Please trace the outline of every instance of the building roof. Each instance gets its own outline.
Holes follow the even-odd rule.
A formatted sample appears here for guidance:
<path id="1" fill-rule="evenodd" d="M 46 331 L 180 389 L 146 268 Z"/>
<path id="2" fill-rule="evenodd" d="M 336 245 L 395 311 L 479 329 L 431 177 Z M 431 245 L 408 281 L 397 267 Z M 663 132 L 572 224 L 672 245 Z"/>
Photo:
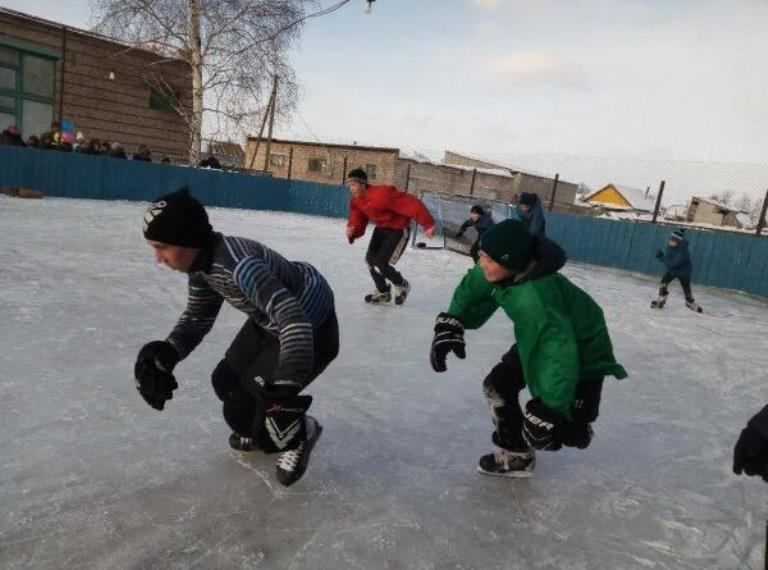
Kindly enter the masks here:
<path id="1" fill-rule="evenodd" d="M 370 146 L 329 143 L 294 140 L 272 138 L 272 143 L 294 145 L 328 148 L 335 148 L 345 150 L 352 150 L 377 152 L 400 153 L 399 149 L 395 148 Z M 256 141 L 260 138 L 248 135 L 247 141 Z M 262 137 L 262 142 L 266 141 L 265 137 Z"/>
<path id="2" fill-rule="evenodd" d="M 64 24 L 22 12 L 6 8 L 0 6 L 0 15 L 4 14 L 13 17 L 30 21 L 42 25 L 69 32 L 128 48 L 129 50 L 143 52 L 175 61 L 184 61 L 160 50 L 154 49 L 156 47 L 147 41 L 139 45 L 134 45 L 128 42 L 101 34 L 97 32 L 76 27 Z"/>
<path id="3" fill-rule="evenodd" d="M 527 169 L 518 168 L 508 164 L 501 164 L 497 161 L 493 160 L 493 161 L 487 159 L 481 156 L 448 150 L 445 152 L 452 154 L 471 160 L 479 162 L 483 162 L 494 167 L 497 169 L 502 169 L 514 174 L 519 173 L 528 176 L 552 180 L 553 176 L 547 175 Z"/>
<path id="4" fill-rule="evenodd" d="M 598 190 L 584 197 L 582 201 L 590 201 L 596 195 L 610 187 L 612 187 L 623 196 L 626 201 L 630 204 L 629 208 L 614 204 L 606 204 L 606 206 L 616 209 L 633 210 L 651 212 L 655 210 L 655 199 L 647 197 L 645 191 L 627 186 L 610 183 Z"/>
<path id="5" fill-rule="evenodd" d="M 448 164 L 442 161 L 431 158 L 426 154 L 419 151 L 401 151 L 399 158 L 402 160 L 406 160 L 422 164 L 427 164 L 435 166 L 455 169 L 470 172 L 477 171 L 478 173 L 509 178 L 513 178 L 515 174 L 506 169 L 500 168 L 490 168 L 476 167 L 454 164 Z"/>
<path id="6" fill-rule="evenodd" d="M 245 156 L 245 152 L 239 144 L 231 142 L 225 141 L 207 140 L 207 152 L 213 154 L 224 164 L 231 167 L 240 168 L 244 166 Z"/>
<path id="7" fill-rule="evenodd" d="M 690 201 L 696 200 L 710 204 L 729 212 L 742 212 L 736 208 L 735 208 L 717 200 L 710 198 L 698 196 L 692 196 Z"/>

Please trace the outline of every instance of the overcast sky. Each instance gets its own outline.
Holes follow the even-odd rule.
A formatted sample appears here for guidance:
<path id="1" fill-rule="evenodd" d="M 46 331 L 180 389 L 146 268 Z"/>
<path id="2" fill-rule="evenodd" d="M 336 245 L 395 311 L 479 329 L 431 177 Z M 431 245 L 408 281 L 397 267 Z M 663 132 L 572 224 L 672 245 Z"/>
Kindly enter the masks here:
<path id="1" fill-rule="evenodd" d="M 564 176 L 597 184 L 613 181 L 645 188 L 667 177 L 671 199 L 679 201 L 692 192 L 730 189 L 760 197 L 768 183 L 768 53 L 768 1 L 757 0 L 377 0 L 370 15 L 363 14 L 364 0 L 356 0 L 329 16 L 309 21 L 293 60 L 304 92 L 295 120 L 277 129 L 280 136 L 388 146 L 437 152 L 447 149 L 461 150 L 550 174 L 552 170 L 564 170 Z M 81 27 L 89 26 L 88 0 L 0 0 L 0 5 Z"/>

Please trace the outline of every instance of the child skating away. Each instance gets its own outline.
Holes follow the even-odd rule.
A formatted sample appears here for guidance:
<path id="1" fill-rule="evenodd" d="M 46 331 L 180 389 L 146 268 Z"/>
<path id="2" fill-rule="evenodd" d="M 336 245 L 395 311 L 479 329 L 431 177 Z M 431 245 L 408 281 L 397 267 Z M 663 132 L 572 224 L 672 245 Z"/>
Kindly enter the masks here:
<path id="1" fill-rule="evenodd" d="M 487 232 L 480 241 L 479 262 L 463 279 L 456 290 L 448 311 L 437 316 L 430 358 L 435 372 L 445 372 L 447 355 L 452 352 L 461 359 L 465 357 L 464 329 L 479 329 L 500 307 L 512 322 L 516 342 L 485 378 L 483 387 L 495 428 L 492 439 L 498 450 L 480 458 L 478 469 L 483 474 L 508 477 L 530 477 L 535 465 L 534 450 L 558 450 L 564 445 L 583 449 L 589 445 L 593 435 L 591 424 L 597 419 L 604 376 L 624 378 L 628 375 L 615 358 L 602 310 L 591 297 L 558 272 L 564 262 L 563 250 L 545 238 L 534 239 L 520 221 L 506 220 Z M 527 387 L 532 397 L 522 411 L 519 401 L 519 393 Z"/>
<path id="2" fill-rule="evenodd" d="M 546 223 L 540 198 L 537 194 L 524 192 L 520 196 L 516 210 L 517 216 L 525 225 L 530 234 L 535 236 L 544 237 Z"/>
<path id="3" fill-rule="evenodd" d="M 414 220 L 424 228 L 426 237 L 431 238 L 434 234 L 435 222 L 425 205 L 416 197 L 392 186 L 382 185 L 370 185 L 365 171 L 357 167 L 348 173 L 348 187 L 352 196 L 349 206 L 350 211 L 346 234 L 350 244 L 364 235 L 368 223 L 372 222 L 375 226 L 365 258 L 376 288 L 374 292 L 365 296 L 365 303 L 378 304 L 390 303 L 392 296 L 392 288 L 394 288 L 394 300 L 397 305 L 404 303 L 410 291 L 410 284 L 394 267 L 406 248 L 409 238 L 411 221 Z"/>
<path id="4" fill-rule="evenodd" d="M 229 445 L 235 450 L 279 453 L 275 471 L 278 479 L 286 487 L 298 481 L 306 470 L 311 452 L 322 431 L 319 421 L 306 413 L 313 399 L 301 392 L 338 356 L 339 333 L 332 291 L 323 276 L 309 263 L 289 261 L 273 250 L 254 240 L 223 235 L 213 231 L 204 207 L 184 189 L 158 198 L 151 204 L 144 217 L 144 236 L 157 262 L 188 275 L 188 302 L 175 327 L 165 339 L 148 342 L 139 352 L 134 371 L 138 392 L 155 410 L 162 410 L 178 386 L 173 373 L 175 366 L 192 352 L 212 328 L 224 301 L 245 314 L 245 322 L 211 376 L 213 390 L 222 403 L 222 413 L 231 430 Z"/>
<path id="5" fill-rule="evenodd" d="M 684 292 L 687 307 L 699 313 L 704 310 L 696 303 L 692 294 L 691 285 L 692 264 L 684 229 L 678 229 L 671 234 L 665 251 L 658 250 L 656 256 L 666 267 L 666 271 L 661 281 L 658 298 L 651 303 L 651 307 L 660 309 L 664 307 L 669 293 L 668 286 L 673 280 L 678 279 Z"/>
<path id="6" fill-rule="evenodd" d="M 455 237 L 460 240 L 469 227 L 473 227 L 477 233 L 477 238 L 470 249 L 470 255 L 475 263 L 478 261 L 478 248 L 480 239 L 485 232 L 492 228 L 495 224 L 492 218 L 491 212 L 484 210 L 481 205 L 473 205 L 470 211 L 470 217 L 461 226 Z"/>

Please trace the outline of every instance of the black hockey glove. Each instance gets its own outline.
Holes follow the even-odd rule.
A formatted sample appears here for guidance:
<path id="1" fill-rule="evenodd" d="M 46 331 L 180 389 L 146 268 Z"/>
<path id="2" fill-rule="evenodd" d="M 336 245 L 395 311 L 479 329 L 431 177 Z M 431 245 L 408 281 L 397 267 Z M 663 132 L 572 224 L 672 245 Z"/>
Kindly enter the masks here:
<path id="1" fill-rule="evenodd" d="M 460 231 L 455 234 L 455 239 L 459 240 L 460 239 L 463 237 L 464 233 L 463 231 Z"/>
<path id="2" fill-rule="evenodd" d="M 524 413 L 523 434 L 526 440 L 531 447 L 538 450 L 547 450 L 556 451 L 562 447 L 561 436 L 567 421 L 566 418 L 546 407 L 537 397 L 528 402 Z"/>
<path id="3" fill-rule="evenodd" d="M 760 476 L 768 483 L 768 405 L 748 421 L 747 427 L 743 429 L 734 449 L 734 455 L 733 472 L 738 475 L 744 473 L 750 476 Z"/>
<path id="4" fill-rule="evenodd" d="M 163 410 L 166 401 L 172 399 L 172 392 L 179 387 L 171 372 L 180 359 L 177 351 L 168 341 L 153 341 L 143 346 L 139 353 L 134 369 L 137 389 L 146 402 L 156 410 Z"/>
<path id="5" fill-rule="evenodd" d="M 656 258 L 661 259 L 664 257 L 664 252 L 660 251 L 662 250 L 657 250 L 656 254 L 655 255 Z"/>
<path id="6" fill-rule="evenodd" d="M 447 313 L 440 313 L 437 318 L 434 330 L 434 338 L 431 346 L 430 359 L 433 370 L 437 372 L 443 372 L 447 370 L 446 363 L 447 355 L 452 351 L 458 358 L 463 359 L 466 357 L 464 336 L 464 327 L 459 319 Z"/>

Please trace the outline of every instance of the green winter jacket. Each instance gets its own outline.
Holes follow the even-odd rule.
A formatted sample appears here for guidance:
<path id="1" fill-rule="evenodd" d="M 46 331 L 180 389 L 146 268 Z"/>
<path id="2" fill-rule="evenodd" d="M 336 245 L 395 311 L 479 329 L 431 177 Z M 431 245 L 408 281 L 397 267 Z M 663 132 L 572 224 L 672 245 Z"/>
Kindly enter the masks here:
<path id="1" fill-rule="evenodd" d="M 569 417 L 577 384 L 582 381 L 596 380 L 608 375 L 621 379 L 627 377 L 626 371 L 615 359 L 602 310 L 591 297 L 559 273 L 553 273 L 540 278 L 518 284 L 494 284 L 487 281 L 480 267 L 476 265 L 465 277 L 456 289 L 448 313 L 459 318 L 467 329 L 479 329 L 500 306 L 514 324 L 514 331 L 526 384 L 533 397 L 539 397 L 549 409 Z"/>

